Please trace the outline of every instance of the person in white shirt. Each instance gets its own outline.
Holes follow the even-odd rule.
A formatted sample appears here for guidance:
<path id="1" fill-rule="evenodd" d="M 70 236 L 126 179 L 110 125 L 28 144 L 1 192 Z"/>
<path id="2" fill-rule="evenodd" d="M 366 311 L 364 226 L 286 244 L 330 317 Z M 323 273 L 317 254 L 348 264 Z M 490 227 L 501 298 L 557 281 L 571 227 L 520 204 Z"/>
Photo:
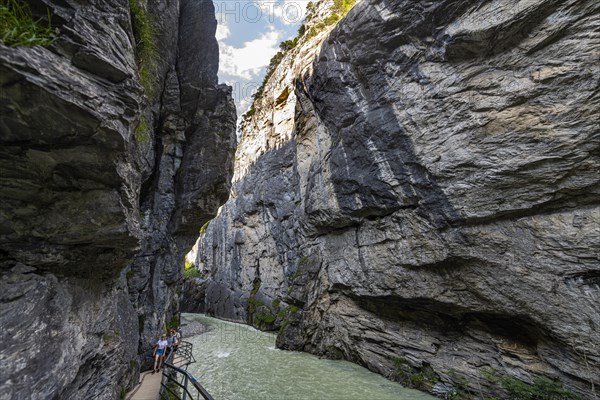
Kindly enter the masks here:
<path id="1" fill-rule="evenodd" d="M 162 335 L 156 344 L 154 348 L 154 355 L 153 353 L 155 359 L 153 371 L 152 373 L 159 372 L 163 362 L 166 354 L 166 350 L 168 343 L 166 339 L 166 335 Z"/>

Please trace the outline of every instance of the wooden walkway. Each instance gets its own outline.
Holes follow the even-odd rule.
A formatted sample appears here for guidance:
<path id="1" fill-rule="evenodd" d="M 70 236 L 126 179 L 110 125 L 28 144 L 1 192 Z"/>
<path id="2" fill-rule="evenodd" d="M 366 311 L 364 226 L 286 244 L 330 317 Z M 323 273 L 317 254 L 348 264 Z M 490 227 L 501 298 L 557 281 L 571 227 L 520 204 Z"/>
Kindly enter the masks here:
<path id="1" fill-rule="evenodd" d="M 124 397 L 128 400 L 159 400 L 159 394 L 162 377 L 163 376 L 162 372 L 152 374 L 152 371 L 147 371 L 140 374 L 140 383 L 130 392 Z M 177 367 L 182 367 L 188 364 L 188 359 L 179 355 L 178 353 L 175 353 L 173 361 L 173 365 Z"/>

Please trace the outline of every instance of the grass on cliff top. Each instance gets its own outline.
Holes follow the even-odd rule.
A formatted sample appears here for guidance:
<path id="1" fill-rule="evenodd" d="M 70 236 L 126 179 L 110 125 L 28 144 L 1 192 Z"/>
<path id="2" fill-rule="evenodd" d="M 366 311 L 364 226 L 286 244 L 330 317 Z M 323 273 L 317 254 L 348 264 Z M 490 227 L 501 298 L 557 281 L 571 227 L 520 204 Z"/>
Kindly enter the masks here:
<path id="1" fill-rule="evenodd" d="M 333 12 L 336 13 L 340 14 L 342 17 L 346 15 L 352 8 L 355 4 L 356 4 L 357 0 L 334 0 L 333 8 Z"/>
<path id="2" fill-rule="evenodd" d="M 48 8 L 47 22 L 42 19 L 35 20 L 27 4 L 19 0 L 0 0 L 0 42 L 6 46 L 15 47 L 31 47 L 36 45 L 47 46 L 51 44 L 56 38 L 51 23 L 51 14 Z"/>

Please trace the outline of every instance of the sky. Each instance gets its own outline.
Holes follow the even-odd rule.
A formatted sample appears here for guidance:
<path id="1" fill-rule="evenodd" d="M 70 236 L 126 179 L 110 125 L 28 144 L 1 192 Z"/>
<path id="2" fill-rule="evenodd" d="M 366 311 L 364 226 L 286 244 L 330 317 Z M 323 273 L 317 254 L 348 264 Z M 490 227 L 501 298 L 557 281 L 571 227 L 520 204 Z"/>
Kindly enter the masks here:
<path id="1" fill-rule="evenodd" d="M 218 24 L 216 37 L 219 43 L 220 60 L 219 71 L 219 81 L 233 87 L 233 95 L 239 116 L 248 110 L 252 100 L 252 95 L 262 82 L 266 69 L 272 56 L 276 54 L 279 49 L 279 43 L 297 36 L 297 31 L 303 20 L 308 0 L 213 0 Z"/>

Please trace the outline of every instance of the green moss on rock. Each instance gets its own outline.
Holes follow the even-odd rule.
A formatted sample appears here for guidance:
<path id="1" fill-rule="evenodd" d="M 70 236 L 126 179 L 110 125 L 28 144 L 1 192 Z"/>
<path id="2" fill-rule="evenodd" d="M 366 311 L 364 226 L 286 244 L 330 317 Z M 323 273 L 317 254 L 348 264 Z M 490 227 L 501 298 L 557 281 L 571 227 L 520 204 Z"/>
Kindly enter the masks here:
<path id="1" fill-rule="evenodd" d="M 129 5 L 131 14 L 134 37 L 136 42 L 136 56 L 140 80 L 140 83 L 144 89 L 147 96 L 151 97 L 154 93 L 156 66 L 158 55 L 157 44 L 155 36 L 156 29 L 155 24 L 148 12 L 143 8 L 139 0 L 129 0 Z"/>

